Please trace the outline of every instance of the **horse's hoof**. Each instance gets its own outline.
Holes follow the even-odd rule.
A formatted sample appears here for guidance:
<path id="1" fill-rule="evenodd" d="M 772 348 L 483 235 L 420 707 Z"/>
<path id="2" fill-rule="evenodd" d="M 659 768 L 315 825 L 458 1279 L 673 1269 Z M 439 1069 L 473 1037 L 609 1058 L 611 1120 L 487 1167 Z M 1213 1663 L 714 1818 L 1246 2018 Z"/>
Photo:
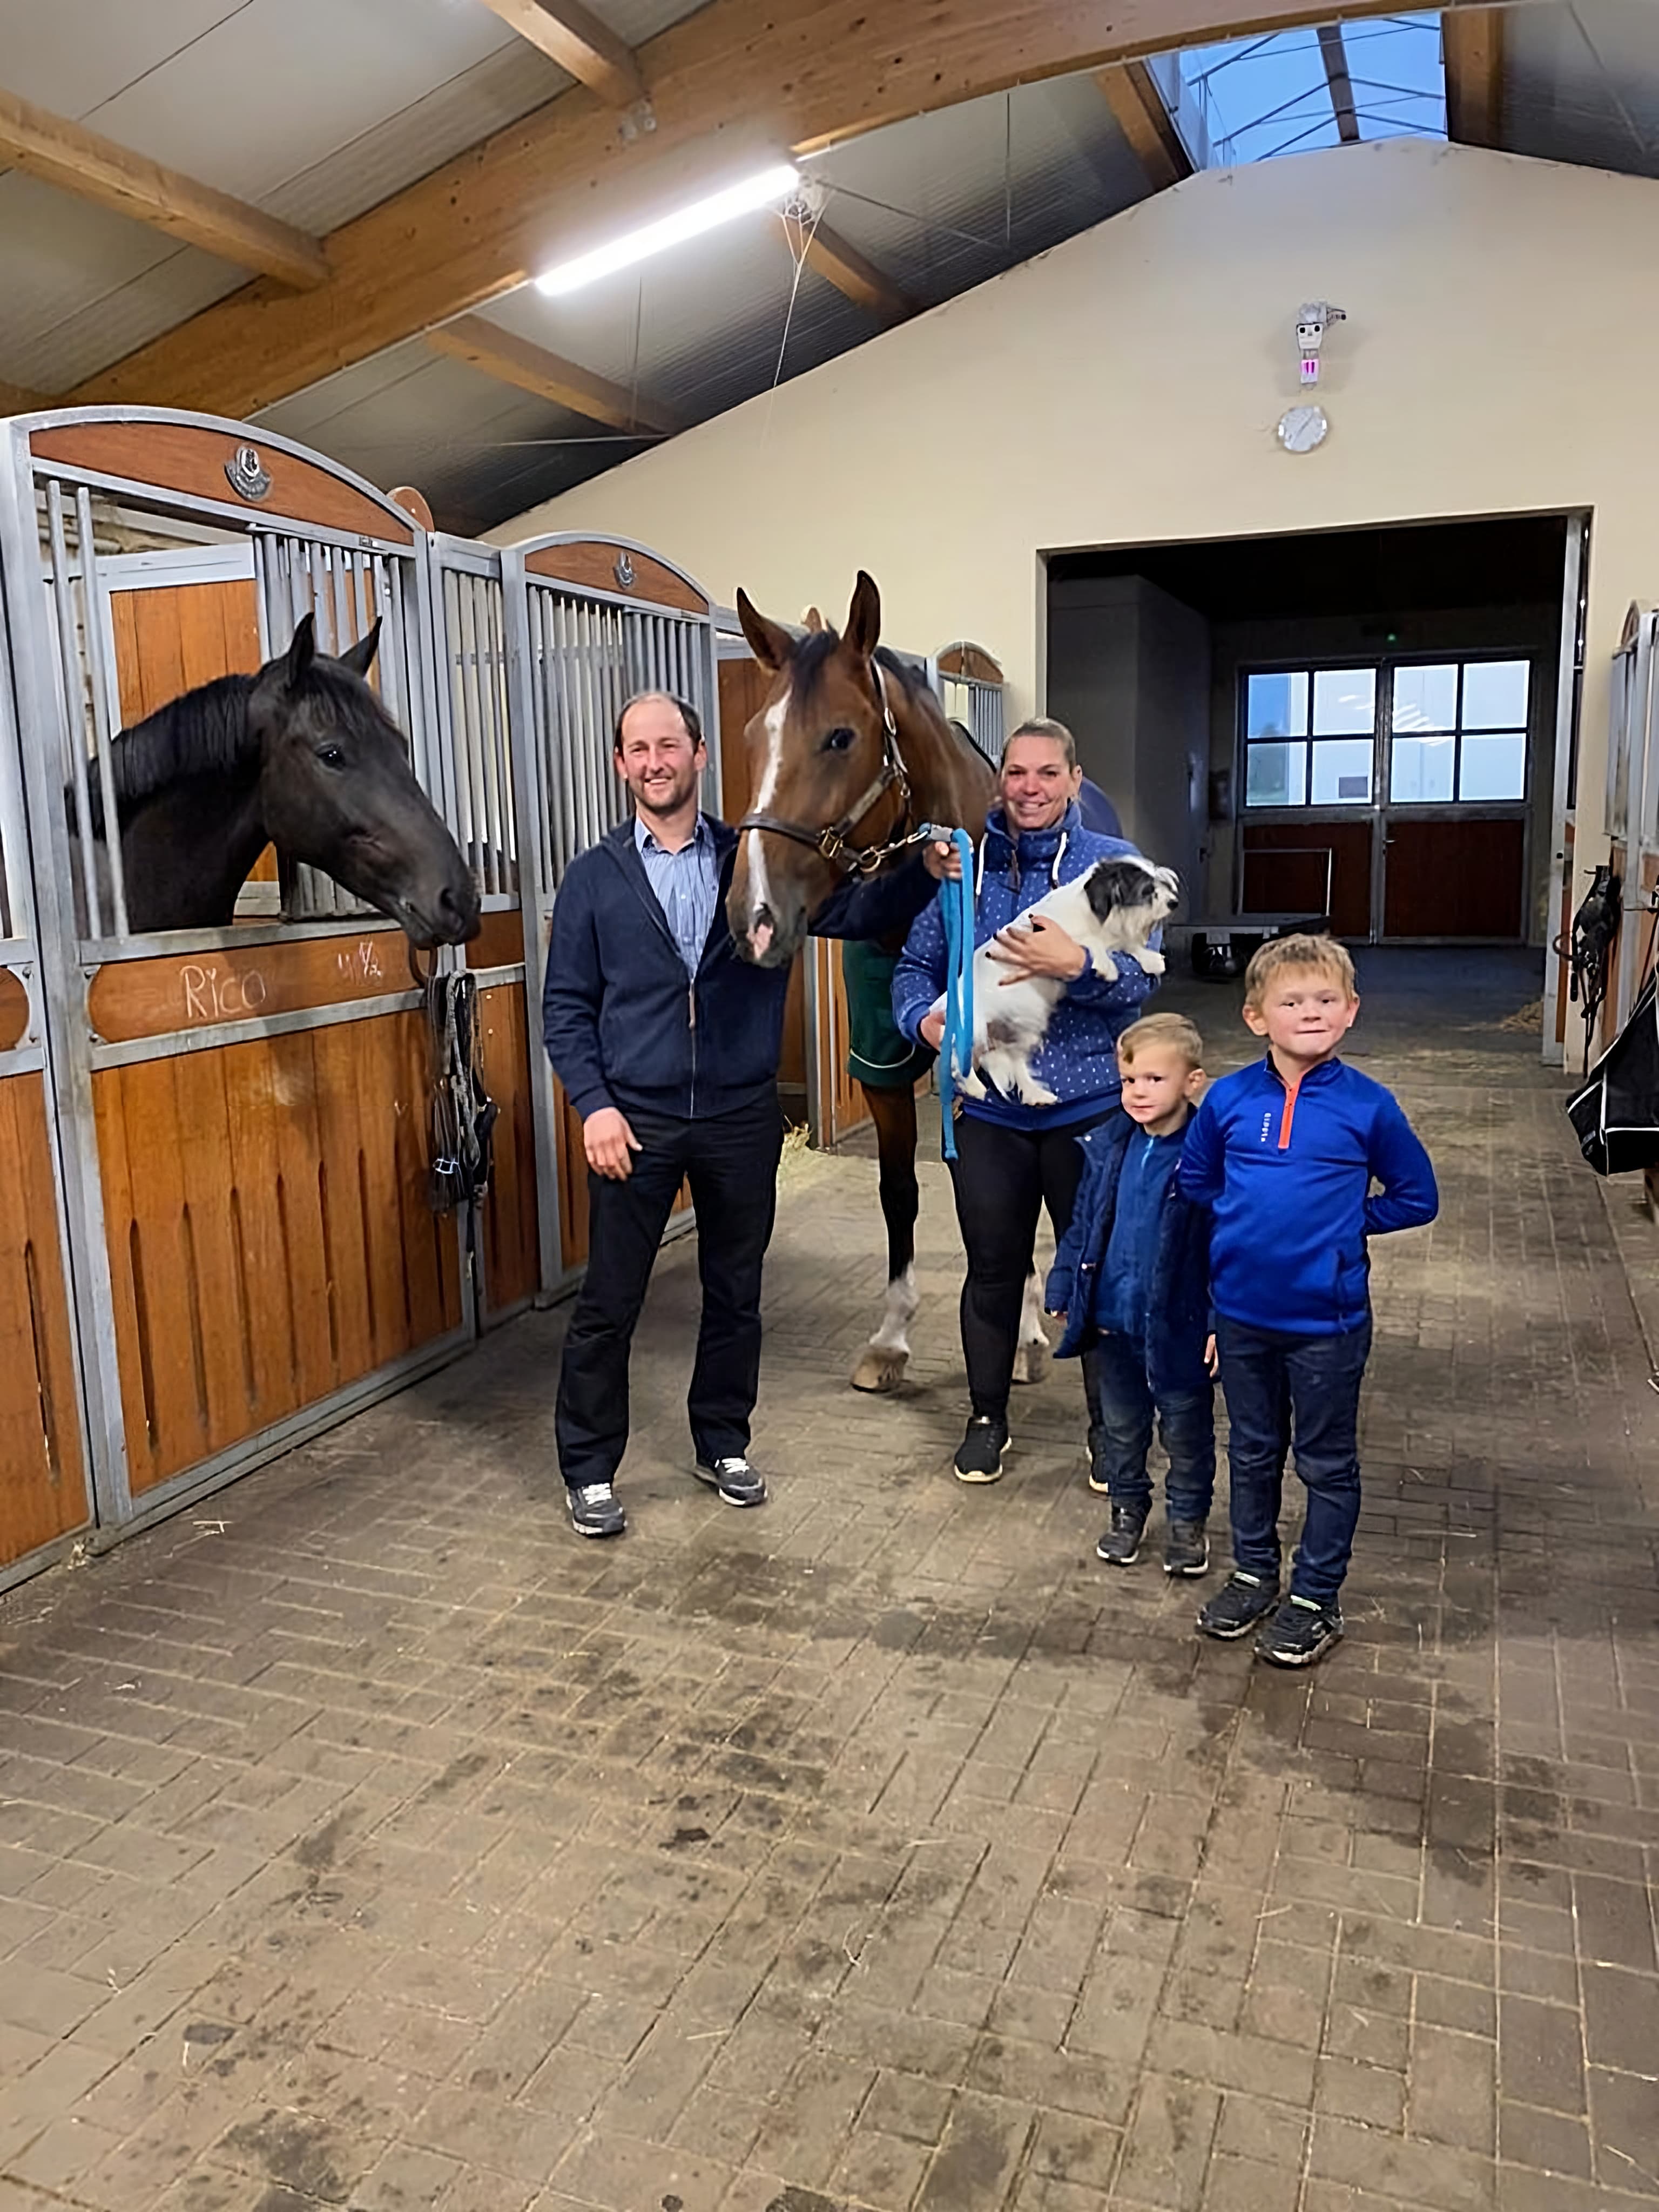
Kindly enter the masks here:
<path id="1" fill-rule="evenodd" d="M 908 1362 L 908 1354 L 869 1344 L 866 1346 L 849 1378 L 852 1387 L 861 1391 L 879 1393 L 896 1390 L 902 1382 Z"/>
<path id="2" fill-rule="evenodd" d="M 1047 1343 L 1042 1341 L 1021 1342 L 1017 1348 L 1012 1379 L 1015 1384 L 1027 1385 L 1041 1383 L 1045 1378 L 1049 1361 L 1049 1351 Z"/>

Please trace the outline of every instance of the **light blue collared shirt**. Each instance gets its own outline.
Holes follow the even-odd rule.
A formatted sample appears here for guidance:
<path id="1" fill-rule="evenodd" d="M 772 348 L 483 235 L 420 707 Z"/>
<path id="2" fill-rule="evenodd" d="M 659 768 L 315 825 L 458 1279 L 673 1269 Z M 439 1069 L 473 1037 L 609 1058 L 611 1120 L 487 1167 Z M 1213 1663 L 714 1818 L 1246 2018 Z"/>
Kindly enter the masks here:
<path id="1" fill-rule="evenodd" d="M 706 819 L 700 812 L 692 840 L 677 852 L 666 850 L 635 815 L 634 825 L 635 842 L 649 882 L 661 908 L 689 975 L 695 975 L 713 922 L 718 893 L 718 868 L 714 843 Z"/>

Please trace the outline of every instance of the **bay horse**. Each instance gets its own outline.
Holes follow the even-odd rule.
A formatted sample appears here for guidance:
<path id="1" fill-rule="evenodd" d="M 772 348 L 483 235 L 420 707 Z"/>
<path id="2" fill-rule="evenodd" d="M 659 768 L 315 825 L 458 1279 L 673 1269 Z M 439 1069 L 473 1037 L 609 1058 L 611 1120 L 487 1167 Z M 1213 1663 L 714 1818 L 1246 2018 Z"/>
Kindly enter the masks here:
<path id="1" fill-rule="evenodd" d="M 238 893 L 267 842 L 284 863 L 309 863 L 397 923 L 417 949 L 471 939 L 480 927 L 480 894 L 461 852 L 412 774 L 405 738 L 366 679 L 378 648 L 380 623 L 337 659 L 317 652 L 313 617 L 305 616 L 287 651 L 253 672 L 222 676 L 180 696 L 113 738 L 109 750 L 130 928 L 135 933 L 231 925 Z M 111 913 L 106 835 L 100 776 L 88 775 L 92 830 L 103 913 Z M 78 901 L 81 894 L 78 842 L 72 836 Z"/>
<path id="2" fill-rule="evenodd" d="M 765 704 L 746 726 L 753 798 L 742 823 L 727 903 L 727 919 L 738 952 L 763 967 L 787 964 L 805 939 L 808 920 L 851 872 L 890 871 L 913 860 L 921 823 L 965 827 L 977 842 L 996 792 L 995 773 L 968 738 L 952 727 L 932 691 L 879 643 L 880 602 L 876 583 L 860 569 L 843 633 L 814 621 L 804 638 L 761 614 L 739 588 L 735 604 L 744 635 L 757 660 L 774 678 Z M 909 1354 L 908 1328 L 915 1313 L 915 1228 L 919 1211 L 915 1085 L 860 1084 L 877 1134 L 880 1200 L 888 1239 L 888 1281 L 882 1321 L 866 1346 L 850 1378 L 855 1389 L 890 1391 L 902 1382 Z M 1036 1274 L 1028 1282 L 1014 1379 L 1039 1381 L 1048 1358 Z"/>

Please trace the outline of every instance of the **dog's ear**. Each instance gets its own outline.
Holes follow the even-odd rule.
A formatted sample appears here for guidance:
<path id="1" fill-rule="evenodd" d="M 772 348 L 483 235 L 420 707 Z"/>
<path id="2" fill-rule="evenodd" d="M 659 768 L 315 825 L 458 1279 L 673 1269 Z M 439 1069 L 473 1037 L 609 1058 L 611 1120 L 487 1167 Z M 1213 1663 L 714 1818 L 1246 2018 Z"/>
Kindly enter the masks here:
<path id="1" fill-rule="evenodd" d="M 1097 920 L 1103 923 L 1115 910 L 1146 904 L 1152 873 L 1145 863 L 1124 859 L 1109 859 L 1096 863 L 1085 879 L 1086 896 Z"/>

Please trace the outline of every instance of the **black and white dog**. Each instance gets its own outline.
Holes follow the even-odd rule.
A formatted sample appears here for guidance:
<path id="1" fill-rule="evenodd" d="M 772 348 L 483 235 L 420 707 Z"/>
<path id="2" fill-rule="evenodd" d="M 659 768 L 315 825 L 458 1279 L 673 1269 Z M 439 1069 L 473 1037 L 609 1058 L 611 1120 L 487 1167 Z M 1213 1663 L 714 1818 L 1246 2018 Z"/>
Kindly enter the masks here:
<path id="1" fill-rule="evenodd" d="M 1174 872 L 1132 855 L 1100 860 L 1073 881 L 1053 890 L 1018 917 L 1011 928 L 1025 932 L 1036 916 L 1050 920 L 1090 952 L 1096 972 L 1109 982 L 1117 977 L 1113 952 L 1129 954 L 1151 975 L 1164 972 L 1164 957 L 1148 940 L 1178 903 L 1181 886 Z M 1066 988 L 1060 979 L 1034 976 L 1006 982 L 1005 968 L 991 956 L 994 939 L 975 951 L 973 975 L 975 1023 L 973 1070 L 958 1086 L 969 1097 L 984 1097 L 988 1080 L 1007 1098 L 1041 1107 L 1058 1103 L 1056 1094 L 1034 1075 L 1030 1063 L 1043 1046 L 1053 1010 Z"/>

